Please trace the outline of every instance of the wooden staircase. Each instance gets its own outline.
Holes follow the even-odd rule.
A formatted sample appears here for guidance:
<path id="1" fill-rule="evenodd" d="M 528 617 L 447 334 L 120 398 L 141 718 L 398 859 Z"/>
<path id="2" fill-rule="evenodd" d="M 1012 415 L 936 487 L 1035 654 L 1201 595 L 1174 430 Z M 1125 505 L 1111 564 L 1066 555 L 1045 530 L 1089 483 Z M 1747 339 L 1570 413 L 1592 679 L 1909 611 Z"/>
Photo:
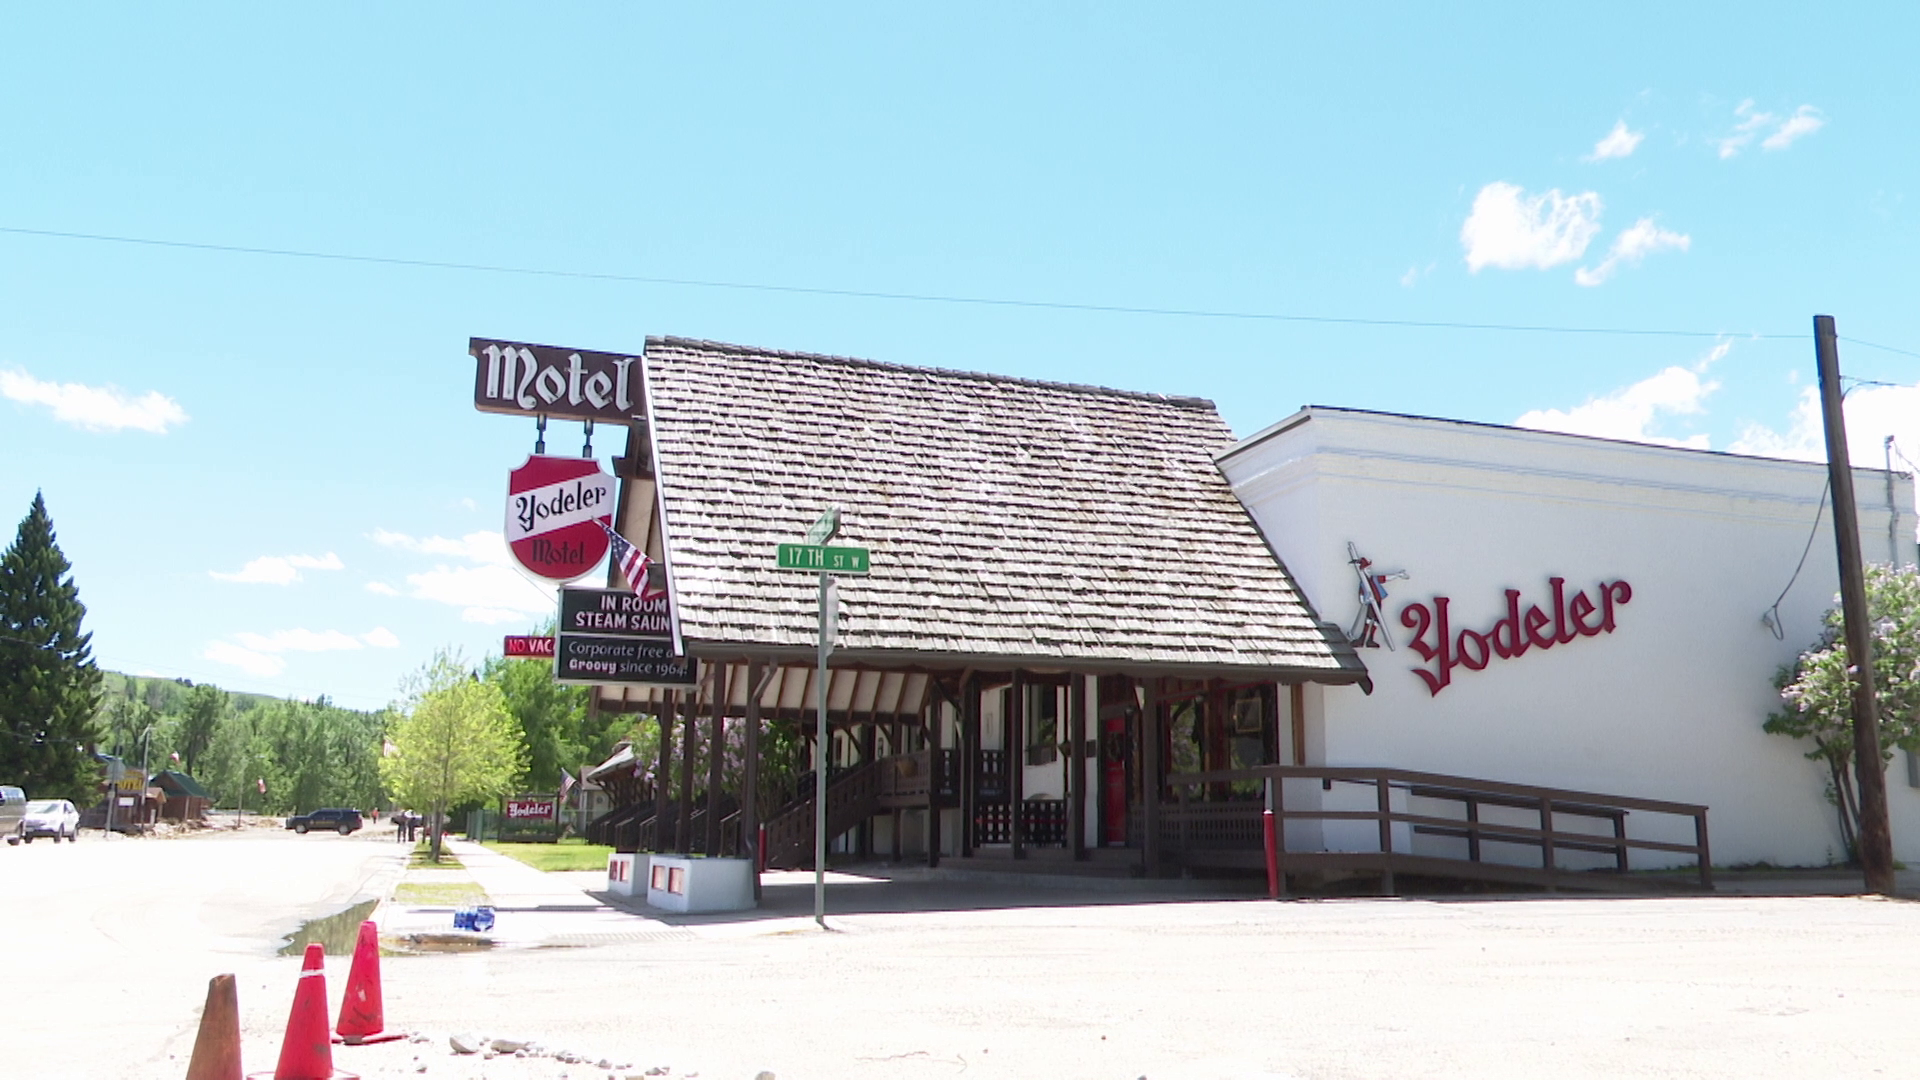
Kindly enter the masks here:
<path id="1" fill-rule="evenodd" d="M 882 762 L 870 762 L 854 767 L 831 779 L 827 787 L 828 835 L 830 840 L 861 824 L 882 810 Z M 810 796 L 789 803 L 766 821 L 766 865 L 776 868 L 801 868 L 814 866 L 815 799 Z"/>

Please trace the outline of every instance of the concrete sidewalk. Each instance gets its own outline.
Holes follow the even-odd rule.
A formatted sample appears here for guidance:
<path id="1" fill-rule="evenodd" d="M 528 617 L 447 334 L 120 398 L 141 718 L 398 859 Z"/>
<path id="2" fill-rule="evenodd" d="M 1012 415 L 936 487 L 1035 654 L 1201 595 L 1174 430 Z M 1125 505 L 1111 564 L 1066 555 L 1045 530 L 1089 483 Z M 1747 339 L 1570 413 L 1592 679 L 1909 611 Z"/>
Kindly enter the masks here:
<path id="1" fill-rule="evenodd" d="M 643 911 L 613 907 L 585 891 L 583 886 L 604 882 L 603 873 L 546 873 L 476 843 L 449 837 L 445 844 L 471 878 L 487 893 L 497 921 L 485 934 L 468 934 L 453 928 L 453 905 L 405 905 L 390 899 L 383 912 L 383 933 L 391 938 L 430 935 L 450 939 L 471 938 L 476 947 L 515 948 L 608 945 L 691 938 L 686 931 L 665 925 Z"/>

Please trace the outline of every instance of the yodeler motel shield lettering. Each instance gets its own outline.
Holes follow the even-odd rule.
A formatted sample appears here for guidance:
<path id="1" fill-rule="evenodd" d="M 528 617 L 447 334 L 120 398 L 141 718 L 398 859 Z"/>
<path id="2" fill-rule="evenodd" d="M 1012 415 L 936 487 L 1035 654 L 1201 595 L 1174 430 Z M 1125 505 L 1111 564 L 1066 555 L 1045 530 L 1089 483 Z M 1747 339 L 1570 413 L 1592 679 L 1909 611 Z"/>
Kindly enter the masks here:
<path id="1" fill-rule="evenodd" d="M 615 483 L 595 459 L 533 455 L 510 473 L 504 536 L 516 561 L 531 574 L 560 584 L 584 577 L 605 557 L 610 544 L 604 524 L 610 527 L 615 507 Z"/>
<path id="2" fill-rule="evenodd" d="M 626 683 L 690 686 L 697 682 L 696 664 L 690 657 L 679 655 L 677 628 L 670 592 L 648 598 L 631 591 L 616 589 L 563 588 L 555 654 L 556 681 L 569 684 Z"/>

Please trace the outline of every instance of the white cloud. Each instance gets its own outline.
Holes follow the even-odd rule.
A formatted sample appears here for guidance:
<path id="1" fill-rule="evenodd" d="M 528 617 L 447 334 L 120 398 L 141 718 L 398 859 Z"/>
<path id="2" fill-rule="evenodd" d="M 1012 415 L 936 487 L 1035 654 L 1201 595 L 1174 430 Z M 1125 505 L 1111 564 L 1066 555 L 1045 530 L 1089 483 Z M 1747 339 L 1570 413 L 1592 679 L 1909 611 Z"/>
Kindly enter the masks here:
<path id="1" fill-rule="evenodd" d="M 176 401 L 154 390 L 136 398 L 111 385 L 95 387 L 77 383 L 56 383 L 37 379 L 22 370 L 0 370 L 0 395 L 24 404 L 49 407 L 57 420 L 90 431 L 108 432 L 132 429 L 164 435 L 170 427 L 186 423 L 190 417 Z"/>
<path id="2" fill-rule="evenodd" d="M 1644 133 L 1630 131 L 1624 120 L 1620 120 L 1610 132 L 1596 143 L 1591 154 L 1585 159 L 1589 161 L 1600 161 L 1631 156 L 1644 139 Z"/>
<path id="3" fill-rule="evenodd" d="M 528 618 L 525 613 L 501 609 L 481 607 L 469 607 L 463 611 L 463 621 L 492 625 L 511 622 L 524 622 Z"/>
<path id="4" fill-rule="evenodd" d="M 1761 142 L 1763 150 L 1773 151 L 1785 149 L 1800 138 L 1818 131 L 1825 125 L 1825 119 L 1818 111 L 1809 105 L 1802 105 L 1771 135 Z"/>
<path id="5" fill-rule="evenodd" d="M 464 509 L 470 511 L 475 511 L 479 508 L 476 501 L 469 497 L 463 497 L 458 500 L 458 504 Z"/>
<path id="6" fill-rule="evenodd" d="M 1720 383 L 1703 378 L 1708 367 L 1728 353 L 1731 343 L 1721 343 L 1694 367 L 1671 366 L 1650 377 L 1568 410 L 1548 409 L 1529 411 L 1515 422 L 1520 427 L 1696 449 L 1709 449 L 1709 437 L 1702 435 L 1674 438 L 1655 434 L 1653 428 L 1661 418 L 1676 415 L 1696 415 L 1704 412 L 1704 400 L 1719 388 Z"/>
<path id="7" fill-rule="evenodd" d="M 268 634 L 245 632 L 234 633 L 232 641 L 215 641 L 208 644 L 202 654 L 206 659 L 239 668 L 257 676 L 270 677 L 280 674 L 286 667 L 282 654 L 293 652 L 326 652 L 359 650 L 366 647 L 391 648 L 399 646 L 399 638 L 384 627 L 377 627 L 356 637 L 336 630 L 313 631 L 302 628 L 276 631 Z"/>
<path id="8" fill-rule="evenodd" d="M 1887 387 L 1861 385 L 1847 394 L 1844 404 L 1850 461 L 1858 467 L 1884 467 L 1886 463 L 1884 439 L 1891 434 L 1897 446 L 1908 458 L 1920 461 L 1920 384 Z M 1735 453 L 1818 462 L 1826 461 L 1824 421 L 1817 387 L 1803 387 L 1784 433 L 1760 424 L 1749 424 L 1728 449 Z M 1914 471 L 1896 456 L 1894 463 L 1895 470 Z"/>
<path id="9" fill-rule="evenodd" d="M 1799 139 L 1824 127 L 1826 122 L 1819 110 L 1809 105 L 1802 105 L 1784 119 L 1770 112 L 1757 111 L 1752 100 L 1747 98 L 1736 107 L 1735 114 L 1738 120 L 1731 133 L 1715 141 L 1720 159 L 1728 159 L 1736 155 L 1763 132 L 1773 128 L 1761 143 L 1763 149 L 1773 151 L 1785 149 Z"/>
<path id="10" fill-rule="evenodd" d="M 285 661 L 278 657 L 267 655 L 226 642 L 216 641 L 208 644 L 202 654 L 204 658 L 219 663 L 236 667 L 256 676 L 267 677 L 277 676 L 285 669 Z"/>
<path id="11" fill-rule="evenodd" d="M 510 553 L 501 532 L 481 530 L 469 533 L 457 539 L 434 536 L 416 538 L 402 533 L 376 528 L 369 537 L 381 545 L 424 554 L 442 555 L 466 558 L 477 563 L 506 566 L 510 564 Z"/>
<path id="12" fill-rule="evenodd" d="M 1437 267 L 1437 263 L 1431 262 L 1424 267 L 1413 265 L 1400 277 L 1399 282 L 1404 287 L 1412 287 L 1423 277 L 1430 275 Z"/>
<path id="13" fill-rule="evenodd" d="M 301 570 L 318 570 L 335 571 L 343 569 L 344 565 L 336 554 L 330 552 L 323 556 L 299 555 L 259 557 L 247 563 L 238 572 L 228 573 L 210 570 L 210 576 L 220 580 L 242 583 L 288 585 L 302 580 Z"/>
<path id="14" fill-rule="evenodd" d="M 558 606 L 554 593 L 531 582 L 508 566 L 489 565 L 474 567 L 436 567 L 432 570 L 407 576 L 411 596 L 463 608 L 463 618 L 471 622 L 493 623 L 525 618 L 529 615 L 552 615 Z"/>
<path id="15" fill-rule="evenodd" d="M 1581 267 L 1576 270 L 1575 279 L 1578 284 L 1590 287 L 1599 285 L 1607 280 L 1622 266 L 1636 265 L 1648 255 L 1665 250 L 1688 251 L 1692 240 L 1688 235 L 1659 228 L 1650 217 L 1641 219 L 1617 236 L 1606 258 L 1592 268 Z"/>
<path id="16" fill-rule="evenodd" d="M 263 635 L 247 632 L 239 632 L 233 636 L 244 648 L 260 653 L 345 651 L 363 648 L 362 643 L 354 637 L 336 630 L 316 632 L 304 629 L 290 629 Z"/>
<path id="17" fill-rule="evenodd" d="M 513 569 L 511 555 L 501 532 L 485 530 L 471 532 L 455 539 L 435 535 L 420 537 L 378 528 L 368 535 L 378 544 L 399 550 L 464 559 L 471 565 L 436 565 L 432 570 L 406 575 L 407 595 L 461 608 L 464 621 L 488 624 L 526 621 L 529 616 L 553 615 L 557 602 L 553 590 L 536 584 Z M 386 595 L 400 595 L 393 587 L 377 582 L 367 584 L 367 590 Z"/>
<path id="18" fill-rule="evenodd" d="M 1516 185 L 1499 182 L 1487 184 L 1478 194 L 1460 235 L 1469 269 L 1476 273 L 1487 265 L 1504 269 L 1549 268 L 1581 258 L 1599 229 L 1602 200 L 1595 191 L 1566 197 L 1557 188 L 1532 197 Z"/>

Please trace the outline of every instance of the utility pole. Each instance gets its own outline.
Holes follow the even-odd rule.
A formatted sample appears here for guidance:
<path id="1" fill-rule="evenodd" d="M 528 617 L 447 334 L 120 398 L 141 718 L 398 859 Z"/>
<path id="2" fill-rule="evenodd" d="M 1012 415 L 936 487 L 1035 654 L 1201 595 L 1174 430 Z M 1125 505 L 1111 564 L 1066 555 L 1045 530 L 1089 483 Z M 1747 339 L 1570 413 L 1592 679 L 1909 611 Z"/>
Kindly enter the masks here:
<path id="1" fill-rule="evenodd" d="M 1831 316 L 1815 315 L 1814 324 L 1819 377 L 1833 506 L 1846 647 L 1853 688 L 1854 760 L 1858 793 L 1857 851 L 1867 892 L 1890 895 L 1895 887 L 1885 776 L 1877 719 L 1872 652 L 1872 631 L 1865 586 L 1858 518 L 1843 414 L 1835 321 Z"/>

